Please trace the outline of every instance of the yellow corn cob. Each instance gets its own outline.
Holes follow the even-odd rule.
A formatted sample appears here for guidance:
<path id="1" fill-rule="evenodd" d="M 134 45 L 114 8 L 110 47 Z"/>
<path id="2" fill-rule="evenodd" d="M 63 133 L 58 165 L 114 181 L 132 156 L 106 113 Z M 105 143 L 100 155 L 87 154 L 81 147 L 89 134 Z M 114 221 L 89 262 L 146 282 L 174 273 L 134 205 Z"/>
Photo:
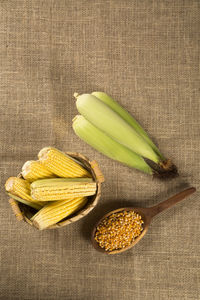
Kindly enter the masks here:
<path id="1" fill-rule="evenodd" d="M 6 181 L 5 186 L 6 191 L 21 198 L 30 202 L 33 202 L 39 204 L 40 206 L 44 206 L 45 205 L 44 202 L 41 202 L 32 198 L 30 194 L 30 183 L 27 181 L 23 179 L 16 177 L 11 177 Z"/>
<path id="2" fill-rule="evenodd" d="M 35 200 L 46 201 L 63 200 L 67 198 L 81 197 L 93 195 L 96 193 L 96 183 L 94 182 L 90 182 L 93 180 L 90 178 L 56 178 L 54 179 L 46 179 L 34 181 L 31 185 L 31 195 Z"/>
<path id="3" fill-rule="evenodd" d="M 42 230 L 56 223 L 65 218 L 76 211 L 80 209 L 85 205 L 87 201 L 87 197 L 79 197 L 77 198 L 58 201 L 45 205 L 38 213 L 36 213 L 31 220 L 32 220 L 34 225 L 35 226 L 41 230 Z"/>
<path id="4" fill-rule="evenodd" d="M 36 161 L 32 160 L 30 161 L 28 161 L 23 165 L 22 170 L 22 174 L 23 178 L 29 181 L 30 182 L 32 182 L 38 179 L 45 178 L 57 177 L 50 171 L 48 170 L 47 169 L 40 161 Z"/>
<path id="5" fill-rule="evenodd" d="M 40 162 L 50 171 L 60 177 L 91 177 L 91 176 L 87 170 L 86 170 L 72 158 L 60 151 L 54 148 L 50 147 L 46 147 L 41 150 L 38 155 Z"/>

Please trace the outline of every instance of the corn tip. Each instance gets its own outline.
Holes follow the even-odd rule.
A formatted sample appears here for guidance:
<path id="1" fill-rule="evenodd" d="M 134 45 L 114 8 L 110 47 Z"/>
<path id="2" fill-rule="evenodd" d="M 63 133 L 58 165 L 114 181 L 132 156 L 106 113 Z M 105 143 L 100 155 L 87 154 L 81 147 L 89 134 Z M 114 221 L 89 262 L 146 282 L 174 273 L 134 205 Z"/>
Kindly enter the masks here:
<path id="1" fill-rule="evenodd" d="M 39 160 L 47 158 L 48 152 L 52 149 L 54 148 L 52 147 L 48 146 L 50 147 L 45 147 L 40 150 L 38 154 L 38 156 Z"/>
<path id="2" fill-rule="evenodd" d="M 76 92 L 72 95 L 77 99 L 79 95 L 77 92 Z"/>
<path id="3" fill-rule="evenodd" d="M 15 179 L 15 177 L 11 177 L 9 178 L 8 178 L 5 184 L 5 188 L 7 192 L 11 192 L 12 191 Z"/>

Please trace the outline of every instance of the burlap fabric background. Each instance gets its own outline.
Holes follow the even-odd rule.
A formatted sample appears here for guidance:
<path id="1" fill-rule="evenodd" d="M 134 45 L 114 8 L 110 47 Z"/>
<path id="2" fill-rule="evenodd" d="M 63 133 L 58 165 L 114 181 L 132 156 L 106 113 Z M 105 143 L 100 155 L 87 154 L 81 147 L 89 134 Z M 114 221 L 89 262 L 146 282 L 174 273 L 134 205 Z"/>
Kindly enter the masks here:
<path id="1" fill-rule="evenodd" d="M 198 189 L 200 177 L 199 149 L 200 145 L 198 61 L 199 51 L 198 45 L 199 37 L 199 0 L 138 1 L 124 0 L 108 1 L 104 0 L 92 1 L 61 0 L 37 1 L 6 1 L 0 0 L 0 74 L 1 124 L 0 128 L 1 156 L 1 200 L 0 204 L 1 254 L 0 299 L 31 299 L 54 300 L 60 299 L 79 300 L 176 300 L 199 299 L 199 192 L 155 219 L 147 235 L 135 248 L 121 255 L 109 257 L 95 251 L 90 244 L 89 238 L 92 226 L 100 216 L 111 209 L 128 205 L 151 206 L 192 184 Z M 76 151 L 98 161 L 106 179 L 101 200 L 97 208 L 81 221 L 58 230 L 38 232 L 23 222 L 17 222 L 9 206 L 3 187 L 5 181 L 9 176 L 16 175 L 25 161 L 36 158 L 38 151 L 46 145 L 52 145 L 64 151 Z M 116 99 L 139 120 L 148 131 L 165 155 L 173 159 L 181 173 L 180 178 L 167 182 L 161 182 L 104 157 L 79 140 L 72 131 L 71 120 L 77 113 L 73 96 L 74 91 L 81 93 L 95 90 L 105 91 Z"/>

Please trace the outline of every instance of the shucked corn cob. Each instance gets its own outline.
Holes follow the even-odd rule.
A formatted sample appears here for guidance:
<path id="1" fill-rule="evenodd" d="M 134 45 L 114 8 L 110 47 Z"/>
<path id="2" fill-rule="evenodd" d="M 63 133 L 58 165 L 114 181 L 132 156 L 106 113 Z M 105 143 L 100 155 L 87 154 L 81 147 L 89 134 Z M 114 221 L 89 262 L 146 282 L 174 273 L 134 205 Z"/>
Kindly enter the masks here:
<path id="1" fill-rule="evenodd" d="M 72 158 L 60 151 L 54 148 L 48 147 L 46 147 L 41 150 L 38 155 L 40 162 L 50 171 L 60 177 L 91 177 L 91 176 L 87 170 L 86 170 Z"/>
<path id="2" fill-rule="evenodd" d="M 78 114 L 73 120 L 73 128 L 76 134 L 83 140 L 97 150 L 107 156 L 111 158 L 121 162 L 131 167 L 141 170 L 146 173 L 152 174 L 152 170 L 144 160 L 142 157 L 131 151 L 131 150 L 117 142 L 111 138 L 89 122 L 82 116 Z"/>
<path id="3" fill-rule="evenodd" d="M 48 204 L 43 207 L 38 213 L 33 216 L 32 220 L 34 225 L 41 230 L 42 230 L 58 222 L 69 215 L 80 209 L 85 205 L 87 201 L 87 197 L 80 197 L 76 198 L 70 199 L 65 200 L 57 201 Z"/>
<path id="4" fill-rule="evenodd" d="M 23 165 L 22 170 L 22 174 L 23 178 L 24 178 L 30 182 L 32 182 L 39 179 L 44 178 L 48 178 L 55 177 L 55 175 L 50 171 L 39 161 L 30 160 L 32 161 L 28 161 Z"/>
<path id="5" fill-rule="evenodd" d="M 20 201 L 26 204 L 31 203 L 35 203 L 41 207 L 45 205 L 44 202 L 38 201 L 41 199 L 38 199 L 36 200 L 31 197 L 30 192 L 30 183 L 23 179 L 16 177 L 11 177 L 6 181 L 5 186 L 5 188 L 8 193 L 23 199 L 29 203 L 26 203 L 22 201 Z M 35 206 L 34 208 L 36 208 Z"/>
<path id="6" fill-rule="evenodd" d="M 46 179 L 36 181 L 31 184 L 31 195 L 35 200 L 48 201 L 60 200 L 77 197 L 81 197 L 93 195 L 96 193 L 96 183 L 94 182 L 90 182 L 93 180 L 90 178 L 62 178 L 64 179 L 58 178 L 54 178 L 56 179 Z"/>

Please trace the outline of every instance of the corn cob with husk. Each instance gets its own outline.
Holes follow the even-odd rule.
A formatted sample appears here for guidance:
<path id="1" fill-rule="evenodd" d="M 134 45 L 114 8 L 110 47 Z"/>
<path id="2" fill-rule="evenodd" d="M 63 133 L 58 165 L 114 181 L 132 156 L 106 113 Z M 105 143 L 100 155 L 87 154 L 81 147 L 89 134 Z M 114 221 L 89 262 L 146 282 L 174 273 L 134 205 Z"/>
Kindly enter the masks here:
<path id="1" fill-rule="evenodd" d="M 39 160 L 45 167 L 48 170 L 55 174 L 59 177 L 68 177 L 72 178 L 81 177 L 91 177 L 90 173 L 79 164 L 76 160 L 71 158 L 71 157 L 56 149 L 51 147 L 45 147 L 38 153 Z"/>
<path id="2" fill-rule="evenodd" d="M 55 177 L 57 176 L 50 171 L 39 161 L 30 160 L 32 161 L 28 161 L 23 165 L 22 170 L 22 174 L 23 178 L 30 182 L 32 182 L 39 179 L 44 178 L 48 178 Z"/>
<path id="3" fill-rule="evenodd" d="M 132 127 L 133 127 L 135 131 L 139 133 L 145 140 L 153 149 L 162 159 L 165 159 L 161 152 L 159 150 L 153 142 L 149 137 L 148 135 L 138 122 L 121 106 L 113 99 L 110 96 L 103 92 L 93 92 L 92 94 L 107 105 L 114 111 L 124 120 Z"/>
<path id="4" fill-rule="evenodd" d="M 107 156 L 112 159 L 114 159 L 130 167 L 136 168 L 136 169 L 140 170 L 142 169 L 144 173 L 153 174 L 152 170 L 142 157 L 137 154 L 133 152 L 128 148 L 122 145 L 111 138 L 89 122 L 81 115 L 77 115 L 73 120 L 73 128 L 75 132 L 81 139 L 85 141 L 91 146 L 103 154 Z"/>
<path id="5" fill-rule="evenodd" d="M 76 198 L 75 198 L 53 202 L 46 205 L 37 213 L 32 217 L 31 221 L 33 221 L 33 225 L 42 230 L 50 226 L 55 224 L 63 219 L 79 210 L 85 205 L 87 201 L 87 197 L 78 197 Z"/>
<path id="6" fill-rule="evenodd" d="M 33 199 L 30 194 L 30 183 L 27 181 L 21 178 L 15 177 L 11 177 L 6 181 L 5 186 L 5 188 L 10 197 L 14 198 L 14 199 L 32 207 L 36 209 L 40 209 L 41 207 L 45 205 L 45 203 L 38 200 L 41 200 L 39 199 Z"/>
<path id="7" fill-rule="evenodd" d="M 154 174 L 161 177 L 177 176 L 177 170 L 170 160 L 165 159 L 158 149 L 150 139 L 147 134 L 137 122 L 119 105 L 111 98 L 107 95 L 99 92 L 95 92 L 94 95 L 87 94 L 79 95 L 76 93 L 73 95 L 77 98 L 76 105 L 79 112 L 83 117 L 105 135 L 111 138 L 111 139 L 127 148 L 135 154 L 136 162 L 132 165 L 136 164 L 138 166 L 139 156 L 147 163 L 141 165 L 138 169 L 145 172 L 146 170 L 146 164 L 148 165 L 151 171 L 150 174 Z M 98 149 L 99 145 L 98 142 L 99 138 L 98 134 L 95 136 L 90 136 L 88 140 L 87 132 L 82 131 L 81 134 L 81 138 L 89 144 L 93 144 L 94 148 Z M 107 152 L 106 155 L 111 157 L 115 149 L 112 151 L 108 148 L 102 152 Z M 124 158 L 123 156 L 118 160 L 123 162 Z M 80 130 L 78 134 L 79 129 L 74 131 L 79 135 L 80 135 Z M 77 123 L 80 122 L 75 120 L 77 129 L 78 127 Z M 99 99 L 95 96 L 101 97 Z"/>
<path id="8" fill-rule="evenodd" d="M 62 200 L 77 197 L 81 197 L 94 195 L 96 192 L 96 183 L 90 178 L 57 178 L 53 179 L 43 179 L 35 181 L 31 184 L 31 195 L 35 200 L 48 201 Z"/>
<path id="9" fill-rule="evenodd" d="M 157 154 L 153 150 L 137 132 L 124 120 L 114 111 L 108 106 L 96 97 L 93 95 L 88 94 L 84 94 L 77 97 L 76 105 L 79 112 L 82 115 L 91 123 L 113 139 L 122 144 L 134 152 L 153 161 L 158 164 L 159 158 Z"/>

